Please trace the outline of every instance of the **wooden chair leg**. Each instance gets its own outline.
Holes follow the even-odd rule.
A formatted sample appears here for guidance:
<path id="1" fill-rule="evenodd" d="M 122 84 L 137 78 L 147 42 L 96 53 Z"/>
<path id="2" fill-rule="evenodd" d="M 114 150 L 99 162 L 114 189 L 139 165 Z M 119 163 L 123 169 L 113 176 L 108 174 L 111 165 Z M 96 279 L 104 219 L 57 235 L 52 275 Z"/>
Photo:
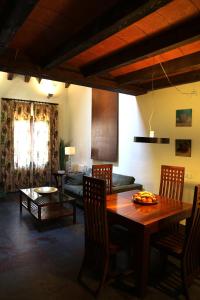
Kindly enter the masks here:
<path id="1" fill-rule="evenodd" d="M 108 274 L 109 262 L 109 257 L 106 257 L 103 267 L 102 273 L 102 277 L 101 277 L 99 285 L 95 293 L 96 298 L 98 296 L 99 296 L 100 293 L 103 287 L 106 280 Z"/>
<path id="2" fill-rule="evenodd" d="M 183 292 L 185 296 L 186 300 L 190 300 L 189 291 L 186 278 L 185 279 L 184 273 L 183 266 L 181 266 L 181 272 L 182 284 Z"/>
<path id="3" fill-rule="evenodd" d="M 160 260 L 160 274 L 163 274 L 163 271 L 165 271 L 167 267 L 167 264 L 168 258 L 167 254 L 163 253 L 160 251 L 159 250 Z"/>
<path id="4" fill-rule="evenodd" d="M 189 291 L 187 286 L 185 285 L 184 284 L 183 289 L 186 300 L 190 300 Z"/>
<path id="5" fill-rule="evenodd" d="M 86 264 L 86 257 L 84 254 L 84 257 L 79 271 L 78 276 L 78 281 L 81 282 L 83 270 Z"/>

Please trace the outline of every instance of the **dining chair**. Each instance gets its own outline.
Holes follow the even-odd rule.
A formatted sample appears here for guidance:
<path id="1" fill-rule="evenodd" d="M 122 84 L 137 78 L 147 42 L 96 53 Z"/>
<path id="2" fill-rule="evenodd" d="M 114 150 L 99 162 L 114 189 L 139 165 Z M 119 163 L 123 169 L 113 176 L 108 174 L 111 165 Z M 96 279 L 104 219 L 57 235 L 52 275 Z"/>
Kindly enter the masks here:
<path id="1" fill-rule="evenodd" d="M 83 261 L 80 270 L 78 277 L 79 282 L 89 290 L 96 296 L 99 294 L 102 288 L 108 279 L 110 274 L 109 274 L 111 264 L 116 256 L 117 252 L 121 251 L 125 246 L 126 242 L 124 236 L 120 237 L 122 238 L 121 242 L 117 241 L 113 241 L 112 237 L 109 231 L 106 206 L 106 181 L 102 179 L 92 177 L 84 176 L 83 181 L 83 192 L 84 208 L 85 230 L 85 248 Z M 88 284 L 86 281 L 86 276 L 88 269 L 94 273 L 99 275 L 98 283 L 96 288 L 92 288 L 90 282 Z"/>
<path id="2" fill-rule="evenodd" d="M 184 180 L 185 168 L 183 167 L 175 166 L 161 165 L 161 171 L 160 182 L 159 195 L 174 199 L 180 201 L 182 201 L 183 192 L 184 184 Z"/>
<path id="3" fill-rule="evenodd" d="M 160 186 L 159 191 L 159 195 L 162 196 L 168 197 L 168 198 L 182 202 L 183 191 L 184 185 L 184 179 L 185 169 L 184 167 L 176 166 L 161 165 Z M 183 230 L 184 226 L 178 222 L 177 223 L 169 224 L 168 228 L 165 229 L 166 232 L 173 232 L 178 230 L 176 229 Z M 158 235 L 163 234 L 163 231 L 162 233 L 158 233 Z"/>
<path id="4" fill-rule="evenodd" d="M 182 230 L 166 235 L 162 236 L 158 239 L 154 240 L 153 245 L 156 248 L 165 255 L 166 259 L 171 256 L 180 262 L 180 269 L 177 270 L 180 272 L 170 272 L 170 274 L 159 283 L 158 282 L 156 287 L 169 293 L 169 286 L 171 290 L 174 287 L 174 292 L 184 294 L 187 300 L 191 299 L 190 298 L 189 293 L 189 286 L 193 283 L 197 276 L 200 272 L 200 228 L 200 185 L 196 185 L 194 191 L 194 195 L 192 211 L 191 216 L 185 227 L 184 233 Z M 168 260 L 164 262 L 170 265 Z M 162 274 L 164 269 L 162 268 Z M 177 263 L 175 266 L 177 267 Z"/>
<path id="5" fill-rule="evenodd" d="M 103 179 L 107 180 L 106 181 L 106 192 L 107 194 L 111 194 L 112 192 L 112 171 L 113 165 L 111 164 L 99 164 L 97 165 L 92 165 L 92 177 Z"/>

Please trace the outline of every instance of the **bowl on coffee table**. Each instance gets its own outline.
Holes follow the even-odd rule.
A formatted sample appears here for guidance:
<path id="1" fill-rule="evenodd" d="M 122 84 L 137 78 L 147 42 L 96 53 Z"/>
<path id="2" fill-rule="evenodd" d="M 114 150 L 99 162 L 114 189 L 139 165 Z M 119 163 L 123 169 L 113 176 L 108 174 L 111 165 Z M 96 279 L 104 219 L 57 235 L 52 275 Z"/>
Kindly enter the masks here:
<path id="1" fill-rule="evenodd" d="M 54 193 L 58 191 L 59 190 L 55 187 L 43 186 L 45 187 L 42 187 L 34 188 L 34 192 L 37 192 L 39 194 L 45 196 L 43 195 L 48 195 Z"/>

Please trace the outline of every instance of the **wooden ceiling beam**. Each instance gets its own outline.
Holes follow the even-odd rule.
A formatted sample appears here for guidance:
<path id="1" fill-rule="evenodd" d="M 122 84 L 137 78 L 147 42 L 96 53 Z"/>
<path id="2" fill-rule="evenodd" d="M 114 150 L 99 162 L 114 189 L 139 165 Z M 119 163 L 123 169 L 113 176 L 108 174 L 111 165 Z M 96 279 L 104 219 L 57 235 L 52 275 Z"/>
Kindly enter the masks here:
<path id="1" fill-rule="evenodd" d="M 102 72 L 108 71 L 112 69 L 120 67 L 149 57 L 157 55 L 184 45 L 187 43 L 194 41 L 200 38 L 200 28 L 199 15 L 189 20 L 185 21 L 166 30 L 152 37 L 150 37 L 136 44 L 132 44 L 121 50 L 113 54 L 107 56 L 85 66 L 81 69 L 82 73 L 86 76 L 96 75 Z"/>
<path id="2" fill-rule="evenodd" d="M 29 14 L 31 12 L 38 0 L 15 0 L 11 1 L 3 1 L 5 2 L 3 10 L 1 6 L 2 16 L 1 15 L 0 35 L 0 53 L 2 53 L 8 45 L 9 43 L 12 39 L 17 31 L 24 22 Z"/>
<path id="3" fill-rule="evenodd" d="M 75 84 L 84 86 L 91 87 L 113 91 L 133 95 L 138 95 L 145 94 L 146 90 L 138 86 L 133 85 L 124 87 L 118 85 L 115 81 L 111 80 L 107 80 L 102 78 L 96 77 L 91 78 L 93 79 L 87 79 L 79 73 L 72 71 L 70 71 L 64 68 L 54 68 L 47 70 L 42 69 L 32 63 L 21 53 L 19 53 L 17 61 L 15 58 L 15 53 L 6 53 L 0 56 L 0 71 L 8 72 L 12 72 L 17 74 L 33 76 L 37 78 L 41 78 L 63 82 L 67 82 L 71 84 Z"/>
<path id="4" fill-rule="evenodd" d="M 163 70 L 160 64 L 156 64 L 152 66 L 138 71 L 128 73 L 128 74 L 121 76 L 119 76 L 115 78 L 119 84 L 131 84 L 129 83 L 138 84 L 143 84 L 143 83 L 158 79 L 165 77 L 164 71 Z M 196 68 L 200 68 L 200 52 L 198 52 L 188 55 L 172 60 L 166 62 L 162 62 L 162 65 L 167 75 L 171 76 L 172 75 L 183 73 L 192 70 Z"/>
<path id="5" fill-rule="evenodd" d="M 121 1 L 109 10 L 102 16 L 98 18 L 84 28 L 69 40 L 67 40 L 57 49 L 52 57 L 49 57 L 45 62 L 45 60 L 41 63 L 42 67 L 50 68 L 63 62 L 71 58 L 101 41 L 105 39 L 149 14 L 155 11 L 161 7 L 172 1 L 173 0 L 150 0 L 146 1 L 142 0 L 125 0 Z"/>
<path id="6" fill-rule="evenodd" d="M 70 85 L 70 83 L 65 82 L 65 88 L 68 88 Z"/>
<path id="7" fill-rule="evenodd" d="M 24 81 L 28 83 L 30 80 L 31 76 L 25 75 L 24 77 Z"/>
<path id="8" fill-rule="evenodd" d="M 179 74 L 174 76 L 170 76 L 169 78 L 170 82 L 168 80 L 165 76 L 165 78 L 154 81 L 153 87 L 154 85 L 154 90 L 165 88 L 167 88 L 174 87 L 178 85 L 190 83 L 200 81 L 200 67 L 199 70 L 197 70 L 189 72 L 183 74 Z M 149 91 L 152 91 L 152 86 L 150 82 L 147 83 L 143 85 L 144 90 L 145 89 Z M 171 84 L 169 83 L 171 82 Z"/>
<path id="9" fill-rule="evenodd" d="M 7 79 L 10 80 L 12 80 L 14 78 L 14 74 L 9 72 L 7 75 Z"/>

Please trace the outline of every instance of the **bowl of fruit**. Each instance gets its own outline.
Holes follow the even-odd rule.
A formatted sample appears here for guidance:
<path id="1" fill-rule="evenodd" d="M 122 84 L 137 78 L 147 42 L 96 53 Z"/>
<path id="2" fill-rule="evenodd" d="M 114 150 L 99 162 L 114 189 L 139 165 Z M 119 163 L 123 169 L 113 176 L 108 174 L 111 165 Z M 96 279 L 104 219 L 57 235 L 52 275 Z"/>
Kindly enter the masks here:
<path id="1" fill-rule="evenodd" d="M 154 194 L 150 192 L 146 191 L 142 191 L 132 195 L 133 202 L 143 205 L 150 205 L 157 204 L 158 202 L 157 196 Z"/>

